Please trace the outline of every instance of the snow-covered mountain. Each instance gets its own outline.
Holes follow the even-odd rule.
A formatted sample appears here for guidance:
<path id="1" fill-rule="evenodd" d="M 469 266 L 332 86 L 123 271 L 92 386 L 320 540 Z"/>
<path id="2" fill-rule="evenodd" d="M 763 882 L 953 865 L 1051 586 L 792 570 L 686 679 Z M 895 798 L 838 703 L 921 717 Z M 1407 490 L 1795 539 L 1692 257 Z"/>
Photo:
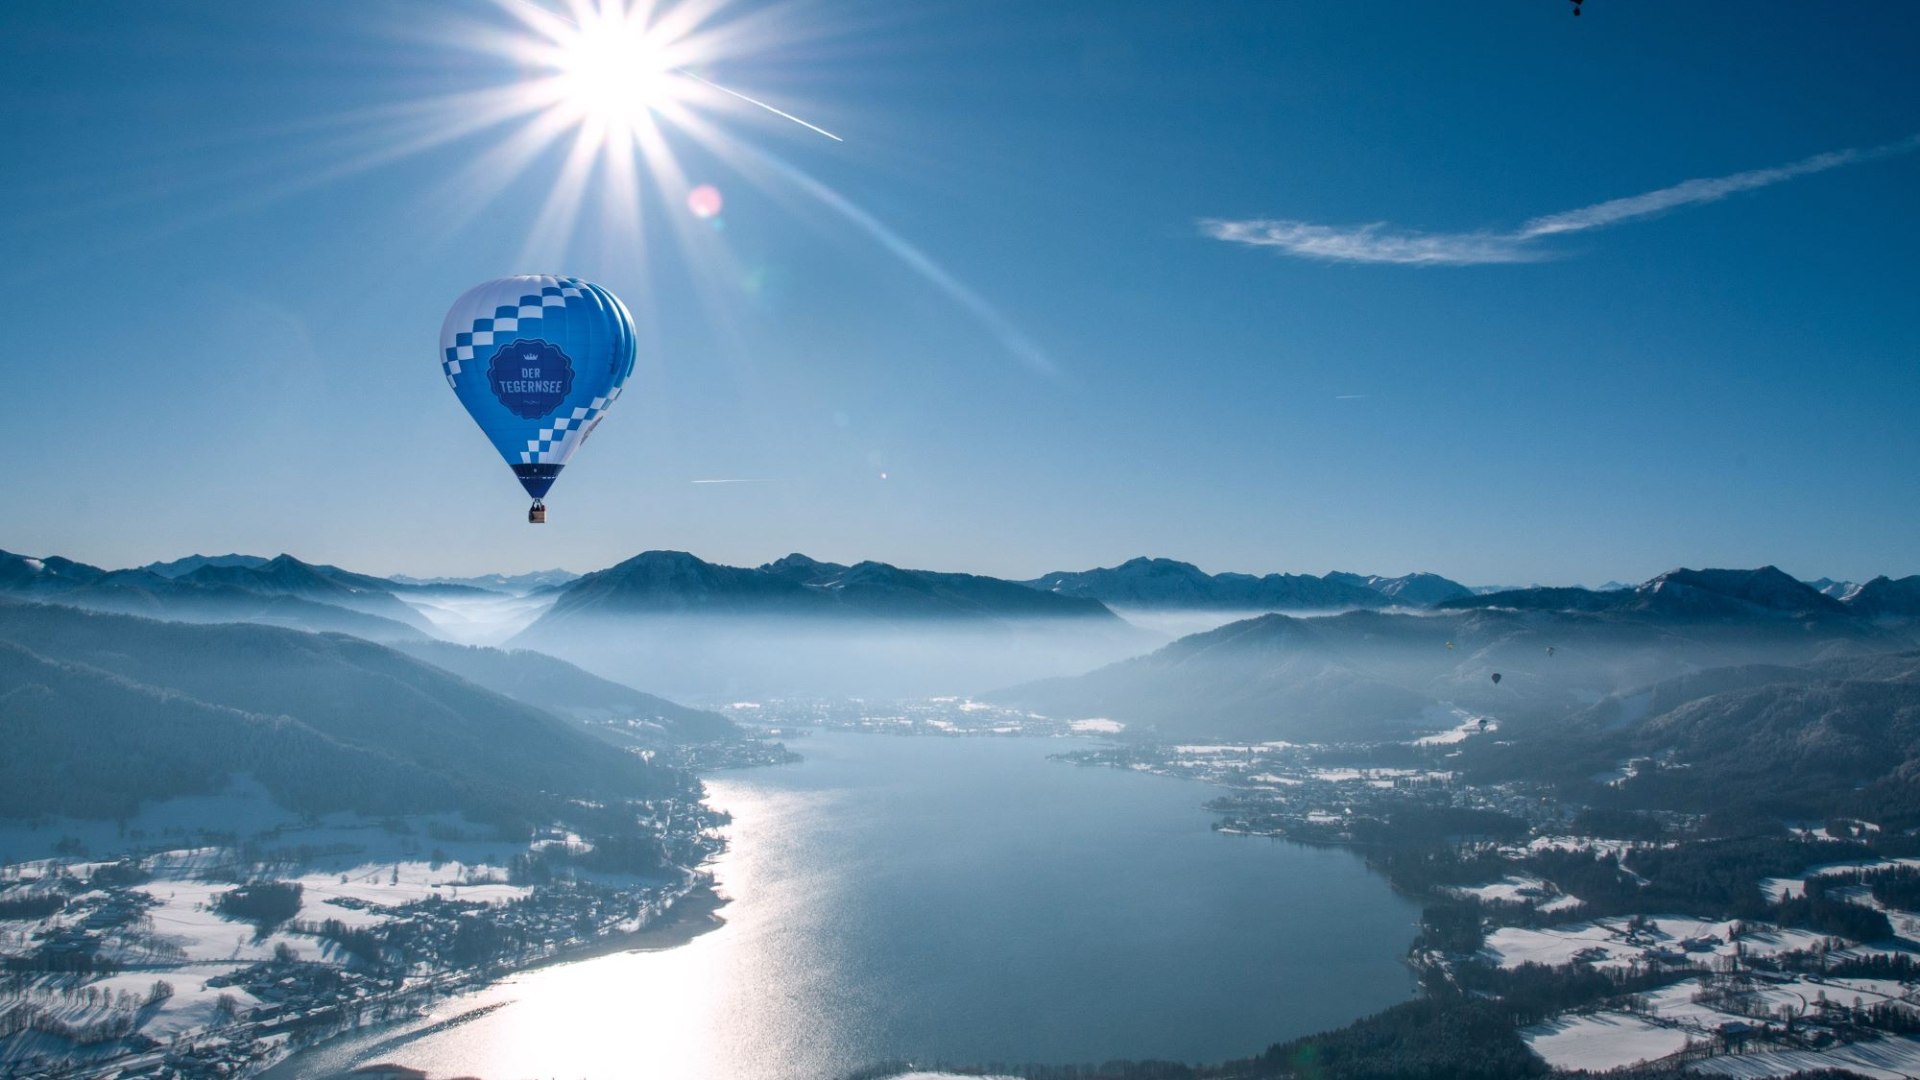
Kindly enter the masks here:
<path id="1" fill-rule="evenodd" d="M 1823 577 L 1805 582 L 1810 587 L 1826 595 L 1842 601 L 1846 600 L 1848 595 L 1861 587 L 1858 583 Z"/>
<path id="2" fill-rule="evenodd" d="M 1849 610 L 1870 619 L 1920 619 L 1920 574 L 1898 579 L 1891 579 L 1883 575 L 1853 588 L 1843 599 Z"/>
<path id="3" fill-rule="evenodd" d="M 1744 615 L 1754 610 L 1800 614 L 1843 614 L 1846 610 L 1841 603 L 1770 565 L 1754 570 L 1709 569 L 1701 570 L 1679 569 L 1657 576 L 1634 590 L 1641 606 L 1675 613 L 1725 615 Z"/>
<path id="4" fill-rule="evenodd" d="M 1473 590 L 1460 583 L 1433 573 L 1417 572 L 1392 578 L 1375 575 L 1365 576 L 1335 571 L 1325 576 L 1328 580 L 1355 583 L 1370 589 L 1400 605 L 1426 607 L 1445 601 L 1473 595 Z"/>
<path id="5" fill-rule="evenodd" d="M 1504 608 L 1527 610 L 1631 613 L 1637 616 L 1681 620 L 1744 620 L 1784 618 L 1844 618 L 1852 613 L 1846 605 L 1769 565 L 1756 569 L 1677 569 L 1660 575 L 1630 590 L 1598 591 L 1575 587 L 1536 587 L 1483 594 L 1443 602 L 1438 606 L 1445 609 Z"/>
<path id="6" fill-rule="evenodd" d="M 103 569 L 57 556 L 35 557 L 20 555 L 0 550 L 0 592 L 27 597 L 47 596 L 94 584 L 109 573 Z"/>

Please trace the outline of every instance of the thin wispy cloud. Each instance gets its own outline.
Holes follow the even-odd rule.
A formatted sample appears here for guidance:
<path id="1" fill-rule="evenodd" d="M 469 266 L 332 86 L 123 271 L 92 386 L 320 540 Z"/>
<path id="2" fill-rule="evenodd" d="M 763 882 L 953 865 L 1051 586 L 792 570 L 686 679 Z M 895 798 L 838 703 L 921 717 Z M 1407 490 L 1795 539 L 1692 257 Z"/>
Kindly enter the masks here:
<path id="1" fill-rule="evenodd" d="M 1327 261 L 1411 265 L 1472 265 L 1537 261 L 1548 256 L 1543 252 L 1530 250 L 1525 239 L 1514 234 L 1480 233 L 1427 233 L 1397 228 L 1383 222 L 1357 226 L 1332 226 L 1277 219 L 1226 220 L 1208 219 L 1199 222 L 1203 233 L 1214 238 L 1250 246 L 1275 248 L 1286 254 Z"/>
<path id="2" fill-rule="evenodd" d="M 1885 145 L 1820 153 L 1792 163 L 1713 178 L 1692 179 L 1662 189 L 1533 218 L 1516 229 L 1457 232 L 1428 232 L 1403 228 L 1384 222 L 1350 226 L 1326 225 L 1287 219 L 1202 219 L 1199 229 L 1212 238 L 1249 246 L 1274 248 L 1293 256 L 1339 262 L 1438 266 L 1519 263 L 1551 259 L 1560 253 L 1540 243 L 1548 238 L 1612 226 L 1684 207 L 1718 201 L 1732 195 L 1847 166 L 1903 155 L 1920 149 L 1920 134 Z"/>
<path id="3" fill-rule="evenodd" d="M 771 478 L 720 478 L 716 479 L 693 479 L 688 482 L 698 485 L 727 484 L 755 484 L 776 482 Z"/>
<path id="4" fill-rule="evenodd" d="M 1336 400 L 1360 400 L 1370 398 L 1369 394 L 1340 394 L 1334 396 Z"/>

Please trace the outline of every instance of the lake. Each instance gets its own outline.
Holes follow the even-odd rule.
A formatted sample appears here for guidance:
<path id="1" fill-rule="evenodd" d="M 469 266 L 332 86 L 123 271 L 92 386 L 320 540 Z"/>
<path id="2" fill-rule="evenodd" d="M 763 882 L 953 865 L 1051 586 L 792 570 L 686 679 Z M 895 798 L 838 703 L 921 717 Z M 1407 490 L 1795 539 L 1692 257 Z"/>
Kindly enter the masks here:
<path id="1" fill-rule="evenodd" d="M 673 1077 L 679 1080 L 827 1080 L 879 1062 L 1091 1062 L 1131 1056 L 1203 1062 L 1256 1053 L 1274 1041 L 1339 1025 L 1410 997 L 1414 980 L 1402 962 L 1418 912 L 1351 853 L 1213 833 L 1202 804 L 1218 790 L 1196 782 L 1047 761 L 1071 742 L 1039 738 L 942 738 L 823 733 L 792 743 L 807 759 L 796 765 L 724 773 L 708 780 L 714 804 L 734 814 L 729 850 L 715 865 L 727 925 L 674 949 L 612 955 L 536 970 L 442 1004 L 415 1028 L 363 1033 L 301 1056 L 270 1075 L 289 1078 L 326 1077 L 374 1061 L 402 1063 L 441 1077 Z"/>

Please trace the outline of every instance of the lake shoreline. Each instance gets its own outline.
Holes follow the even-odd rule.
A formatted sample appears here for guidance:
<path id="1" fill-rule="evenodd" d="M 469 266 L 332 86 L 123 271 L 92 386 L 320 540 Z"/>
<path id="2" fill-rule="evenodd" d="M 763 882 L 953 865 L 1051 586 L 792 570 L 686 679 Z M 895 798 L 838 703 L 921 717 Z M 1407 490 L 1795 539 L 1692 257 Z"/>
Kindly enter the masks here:
<path id="1" fill-rule="evenodd" d="M 412 1017 L 345 1028 L 299 1047 L 251 1075 L 266 1080 L 298 1066 L 302 1058 L 338 1047 L 343 1040 L 392 1030 L 395 1039 L 408 1040 L 445 1025 L 456 1024 L 501 1007 L 496 1003 L 406 1032 L 397 1030 L 423 1019 L 433 1006 L 465 996 L 486 991 L 528 973 L 618 954 L 659 952 L 681 947 L 727 924 L 719 912 L 732 902 L 708 877 L 689 888 L 672 902 L 661 917 L 638 929 L 611 934 L 524 963 L 484 973 L 474 972 L 472 979 L 437 995 Z M 377 1057 L 367 1065 L 381 1064 Z"/>
<path id="2" fill-rule="evenodd" d="M 750 770 L 709 778 L 709 803 L 729 809 L 727 853 L 650 927 L 591 941 L 488 979 L 392 1028 L 328 1041 L 266 1075 L 277 1080 L 326 1076 L 377 1062 L 447 1074 L 623 1076 L 633 1054 L 672 1064 L 682 1075 L 720 1080 L 826 1080 L 887 1060 L 1077 1062 L 1123 1056 L 1218 1062 L 1257 1053 L 1276 1040 L 1347 1024 L 1416 995 L 1403 950 L 1418 912 L 1352 852 L 1317 846 L 1224 844 L 1202 811 L 1207 786 L 1103 770 L 1060 769 L 1051 739 L 870 739 L 867 732 L 823 731 L 810 740 L 805 762 L 785 770 Z M 1142 968 L 1169 969 L 1181 989 L 1128 990 L 1097 1003 L 1005 973 L 1042 966 L 1070 981 L 1129 986 Z M 1133 889 L 1142 903 L 1066 917 L 1087 889 Z M 1275 904 L 1295 914 L 1279 932 L 1271 920 Z M 1305 925 L 1338 927 L 1336 933 L 1303 933 Z M 822 1029 L 822 1016 L 854 1018 Z"/>
<path id="3" fill-rule="evenodd" d="M 511 969 L 474 987 L 478 990 L 523 973 L 619 953 L 661 951 L 682 946 L 725 925 L 727 921 L 718 913 L 733 900 L 719 892 L 710 879 L 690 888 L 673 902 L 663 916 L 638 929 L 610 934 Z"/>

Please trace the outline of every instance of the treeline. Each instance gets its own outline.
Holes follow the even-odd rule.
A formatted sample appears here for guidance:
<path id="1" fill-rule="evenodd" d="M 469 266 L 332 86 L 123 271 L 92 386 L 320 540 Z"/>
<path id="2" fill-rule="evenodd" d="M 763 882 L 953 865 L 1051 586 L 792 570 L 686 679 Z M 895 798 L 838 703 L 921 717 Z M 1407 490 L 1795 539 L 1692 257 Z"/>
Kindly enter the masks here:
<path id="1" fill-rule="evenodd" d="M 641 876 L 657 873 L 672 865 L 669 854 L 657 836 L 643 832 L 593 837 L 587 850 L 573 850 L 563 845 L 556 844 L 515 855 L 508 866 L 509 883 L 519 885 L 541 885 L 573 876 L 576 871 Z"/>
<path id="2" fill-rule="evenodd" d="M 1697 841 L 1671 846 L 1634 848 L 1621 859 L 1604 851 L 1547 849 L 1532 853 L 1522 864 L 1525 869 L 1584 901 L 1593 915 L 1669 913 L 1718 918 L 1767 919 L 1773 912 L 1759 885 L 1764 878 L 1796 876 L 1819 863 L 1871 855 L 1866 845 L 1848 842 L 1817 842 L 1782 836 Z"/>
<path id="3" fill-rule="evenodd" d="M 1409 848 L 1396 848 L 1369 853 L 1368 864 L 1384 874 L 1396 888 L 1414 895 L 1425 895 L 1446 888 L 1479 885 L 1498 880 L 1513 870 L 1513 864 L 1504 854 L 1492 848 L 1468 846 L 1430 846 Z"/>
<path id="4" fill-rule="evenodd" d="M 1652 812 L 1611 807 L 1587 806 L 1578 811 L 1568 825 L 1568 830 L 1572 835 L 1632 841 L 1659 841 L 1668 837 L 1669 829 L 1660 816 Z"/>
<path id="5" fill-rule="evenodd" d="M 1649 969 L 1596 968 L 1588 964 L 1548 965 L 1526 963 L 1510 969 L 1486 964 L 1461 964 L 1454 969 L 1454 986 L 1470 994 L 1495 998 L 1516 1026 L 1537 1023 L 1563 1012 L 1615 998 L 1652 991 L 1699 975 L 1699 970 L 1686 968 Z"/>
<path id="6" fill-rule="evenodd" d="M 1920 867 L 1903 865 L 1884 868 L 1823 875 L 1829 883 L 1848 883 L 1868 887 L 1875 900 L 1891 908 L 1909 911 L 1920 910 Z"/>
<path id="7" fill-rule="evenodd" d="M 33 891 L 14 889 L 0 895 L 0 919 L 26 920 L 44 918 L 64 910 L 67 898 L 61 893 L 49 890 Z"/>
<path id="8" fill-rule="evenodd" d="M 1819 877 L 1806 879 L 1802 895 L 1788 897 L 1777 904 L 1770 917 L 1782 925 L 1810 929 L 1828 935 L 1864 942 L 1880 941 L 1894 937 L 1894 930 L 1888 918 L 1882 911 L 1829 895 L 1829 882 Z"/>
<path id="9" fill-rule="evenodd" d="M 462 968 L 488 964 L 528 950 L 534 943 L 522 929 L 491 918 L 461 918 L 448 929 L 413 920 L 397 920 L 360 928 L 351 927 L 332 917 L 317 924 L 301 924 L 300 928 L 330 943 L 370 967 L 386 968 L 410 958 L 427 957 Z M 458 905 L 457 901 L 427 901 L 428 905 L 441 904 Z"/>
<path id="10" fill-rule="evenodd" d="M 1547 1066 L 1530 1052 L 1499 1005 L 1455 993 L 1410 1001 L 1333 1031 L 1276 1044 L 1257 1057 L 1201 1067 L 1162 1061 L 1117 1061 L 1094 1065 L 1020 1065 L 997 1063 L 968 1066 L 939 1066 L 943 1071 L 977 1076 L 1015 1076 L 1027 1080 L 1279 1080 L 1519 1080 L 1547 1075 Z M 893 1064 L 854 1074 L 852 1080 L 900 1075 L 901 1065 Z"/>
<path id="11" fill-rule="evenodd" d="M 1413 805 L 1393 809 L 1379 819 L 1365 818 L 1354 821 L 1347 831 L 1355 843 L 1400 848 L 1428 848 L 1466 841 L 1514 841 L 1531 835 L 1531 825 L 1523 819 L 1497 811 L 1441 805 Z"/>
<path id="12" fill-rule="evenodd" d="M 1334 1031 L 1278 1044 L 1254 1060 L 1264 1076 L 1297 1076 L 1325 1080 L 1506 1080 L 1544 1075 L 1548 1069 L 1520 1038 L 1504 1005 L 1464 995 L 1437 993 L 1381 1012 Z"/>
<path id="13" fill-rule="evenodd" d="M 264 932 L 295 917 L 302 906 L 303 887 L 297 882 L 256 882 L 219 894 L 215 899 L 215 909 L 225 917 L 256 923 Z"/>

